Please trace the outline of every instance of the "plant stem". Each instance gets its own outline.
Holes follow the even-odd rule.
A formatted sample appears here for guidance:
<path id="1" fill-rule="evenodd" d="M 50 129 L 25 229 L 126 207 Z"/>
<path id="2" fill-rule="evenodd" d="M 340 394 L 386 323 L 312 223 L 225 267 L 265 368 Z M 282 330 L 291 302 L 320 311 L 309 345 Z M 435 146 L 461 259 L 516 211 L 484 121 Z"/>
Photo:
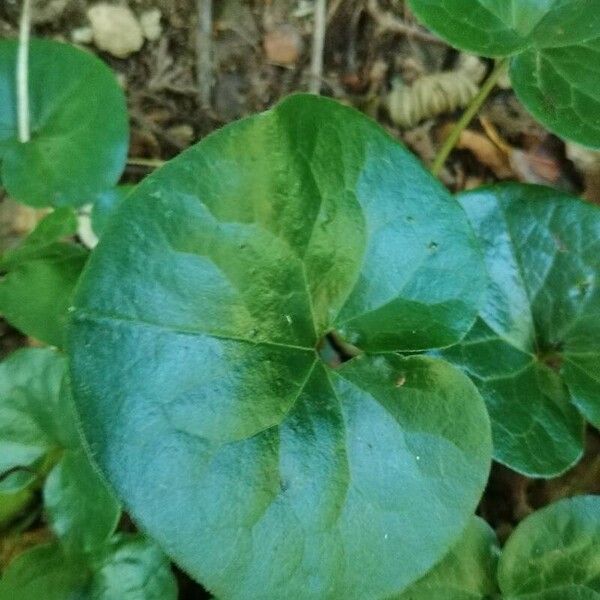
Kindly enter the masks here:
<path id="1" fill-rule="evenodd" d="M 479 110 L 487 98 L 505 69 L 508 59 L 502 59 L 497 61 L 492 71 L 478 92 L 455 125 L 439 151 L 431 168 L 431 172 L 435 175 L 438 175 L 448 157 L 458 141 L 463 130 L 467 127 Z"/>
<path id="2" fill-rule="evenodd" d="M 31 23 L 31 0 L 23 0 L 19 34 L 19 42 L 17 58 L 16 80 L 17 100 L 18 135 L 20 143 L 27 143 L 30 139 L 30 120 L 29 101 L 28 78 L 29 62 L 29 46 Z"/>
<path id="3" fill-rule="evenodd" d="M 323 57 L 324 47 L 324 42 L 326 27 L 327 4 L 326 0 L 316 0 L 315 4 L 314 21 L 314 25 L 311 60 L 310 75 L 310 82 L 309 91 L 314 94 L 319 94 L 322 86 Z"/>

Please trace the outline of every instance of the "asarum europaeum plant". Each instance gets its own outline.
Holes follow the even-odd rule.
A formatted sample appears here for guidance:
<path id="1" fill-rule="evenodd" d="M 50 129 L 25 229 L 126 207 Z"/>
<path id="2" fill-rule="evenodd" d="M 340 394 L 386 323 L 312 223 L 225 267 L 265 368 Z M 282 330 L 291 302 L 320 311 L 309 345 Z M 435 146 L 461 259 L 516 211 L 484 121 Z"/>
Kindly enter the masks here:
<path id="1" fill-rule="evenodd" d="M 533 514 L 520 523 L 501 551 L 494 533 L 484 521 L 475 517 L 451 552 L 424 577 L 403 593 L 388 600 L 486 600 L 493 599 L 516 600 L 566 600 L 595 599 L 600 592 L 600 567 L 597 562 L 600 545 L 600 498 L 596 496 L 579 496 L 571 499 L 559 501 Z"/>
<path id="2" fill-rule="evenodd" d="M 118 532 L 121 509 L 104 477 L 133 519 L 181 567 L 222 600 L 461 600 L 490 598 L 580 600 L 600 595 L 600 506 L 597 498 L 581 497 L 545 508 L 519 525 L 500 555 L 493 532 L 473 514 L 486 483 L 492 457 L 523 474 L 548 478 L 564 471 L 581 457 L 585 422 L 600 426 L 600 210 L 562 193 L 534 186 L 501 185 L 452 196 L 402 146 L 362 114 L 325 98 L 297 95 L 260 114 L 225 127 L 165 165 L 132 190 L 114 188 L 124 163 L 127 130 L 124 99 L 109 71 L 96 58 L 62 44 L 34 41 L 30 48 L 32 140 L 18 140 L 14 78 L 15 42 L 0 42 L 0 178 L 14 199 L 37 206 L 57 206 L 19 246 L 0 255 L 0 313 L 25 333 L 59 348 L 19 351 L 0 364 L 0 530 L 28 511 L 41 490 L 44 515 L 55 541 L 19 554 L 0 576 L 0 600 L 62 600 L 71 597 L 99 600 L 171 600 L 177 590 L 163 553 L 146 537 Z M 532 18 L 525 41 L 506 46 L 503 52 L 541 55 L 540 65 L 582 39 L 585 28 L 577 14 L 560 50 L 542 48 L 541 36 L 570 5 L 590 6 L 590 1 L 511 3 L 512 13 L 480 0 L 473 13 L 494 7 L 502 19 Z M 77 223 L 72 207 L 93 201 L 92 224 L 102 239 L 91 254 L 73 241 Z M 417 14 L 461 5 L 412 1 Z"/>
<path id="3" fill-rule="evenodd" d="M 4 531 L 14 518 L 36 504 L 36 493 L 42 491 L 43 513 L 56 539 L 21 552 L 0 576 L 0 600 L 64 600 L 72 598 L 96 600 L 175 600 L 176 584 L 165 556 L 155 544 L 139 534 L 125 534 L 116 532 L 121 512 L 120 505 L 88 457 L 80 436 L 66 378 L 66 357 L 53 349 L 20 349 L 0 364 L 0 528 L 3 552 L 10 546 L 10 535 L 4 540 Z"/>
<path id="4" fill-rule="evenodd" d="M 0 181 L 14 200 L 36 207 L 53 206 L 80 206 L 93 200 L 96 195 L 117 183 L 124 168 L 127 154 L 129 131 L 125 97 L 112 72 L 105 64 L 92 54 L 63 43 L 36 39 L 29 46 L 28 77 L 29 117 L 32 138 L 26 142 L 20 141 L 18 127 L 18 97 L 15 87 L 18 44 L 17 40 L 0 40 Z"/>
<path id="5" fill-rule="evenodd" d="M 600 2 L 596 0 L 409 0 L 410 7 L 423 23 L 455 47 L 489 57 L 508 57 L 510 64 L 510 78 L 517 96 L 534 116 L 549 129 L 561 136 L 591 147 L 600 148 L 600 17 Z"/>
<path id="6" fill-rule="evenodd" d="M 220 598 L 382 598 L 399 591 L 429 570 L 449 549 L 468 524 L 488 476 L 491 453 L 489 421 L 483 401 L 469 378 L 443 360 L 414 353 L 456 344 L 468 331 L 483 303 L 486 280 L 478 245 L 463 209 L 409 153 L 369 119 L 328 99 L 295 95 L 268 112 L 225 127 L 148 177 L 118 208 L 89 262 L 75 294 L 69 348 L 74 396 L 92 454 L 135 519 L 185 569 Z M 357 349 L 359 356 L 334 369 L 318 353 L 328 333 Z"/>

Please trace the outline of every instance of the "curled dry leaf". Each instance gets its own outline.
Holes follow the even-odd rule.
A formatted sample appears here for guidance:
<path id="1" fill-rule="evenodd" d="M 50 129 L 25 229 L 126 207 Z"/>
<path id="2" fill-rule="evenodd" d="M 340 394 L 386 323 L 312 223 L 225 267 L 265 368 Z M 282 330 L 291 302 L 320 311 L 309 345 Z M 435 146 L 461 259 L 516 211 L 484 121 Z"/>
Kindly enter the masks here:
<path id="1" fill-rule="evenodd" d="M 391 119 L 399 126 L 409 128 L 416 126 L 422 120 L 453 111 L 467 106 L 479 90 L 479 84 L 485 74 L 485 67 L 481 61 L 475 57 L 468 55 L 463 55 L 459 61 L 458 67 L 454 70 L 426 75 L 419 78 L 411 85 L 407 86 L 400 82 L 396 82 L 387 98 L 387 106 Z"/>
<path id="2" fill-rule="evenodd" d="M 573 162 L 577 169 L 582 174 L 584 181 L 584 189 L 583 196 L 588 200 L 600 204 L 600 152 L 590 150 L 575 143 L 566 143 L 566 156 Z"/>

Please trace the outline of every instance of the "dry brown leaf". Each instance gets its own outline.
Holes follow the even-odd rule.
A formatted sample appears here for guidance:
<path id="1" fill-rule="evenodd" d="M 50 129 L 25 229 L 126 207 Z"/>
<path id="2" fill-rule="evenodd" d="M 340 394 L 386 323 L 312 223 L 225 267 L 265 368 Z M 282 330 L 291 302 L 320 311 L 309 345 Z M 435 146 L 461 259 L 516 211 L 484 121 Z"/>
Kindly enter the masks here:
<path id="1" fill-rule="evenodd" d="M 464 130 L 461 134 L 458 142 L 456 146 L 459 149 L 464 149 L 469 151 L 476 157 L 479 162 L 487 167 L 500 179 L 504 179 L 513 177 L 513 170 L 506 154 L 485 135 L 471 130 Z"/>

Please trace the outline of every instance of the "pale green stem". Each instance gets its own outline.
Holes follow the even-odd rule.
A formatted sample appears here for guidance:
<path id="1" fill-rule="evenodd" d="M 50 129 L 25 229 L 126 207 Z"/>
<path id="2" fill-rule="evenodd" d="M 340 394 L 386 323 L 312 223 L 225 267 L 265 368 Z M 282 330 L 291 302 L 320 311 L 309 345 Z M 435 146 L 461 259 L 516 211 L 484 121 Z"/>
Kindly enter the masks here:
<path id="1" fill-rule="evenodd" d="M 18 135 L 20 143 L 25 143 L 29 141 L 31 136 L 30 131 L 30 121 L 29 98 L 28 82 L 29 60 L 29 46 L 31 23 L 31 0 L 23 0 L 22 12 L 21 16 L 19 34 L 19 41 L 17 57 L 16 80 L 17 102 Z"/>
<path id="2" fill-rule="evenodd" d="M 478 112 L 496 84 L 506 67 L 508 59 L 502 59 L 497 61 L 492 71 L 478 92 L 453 128 L 449 135 L 444 142 L 433 163 L 431 171 L 434 175 L 438 175 L 451 152 L 458 141 L 463 130 L 467 127 Z"/>

